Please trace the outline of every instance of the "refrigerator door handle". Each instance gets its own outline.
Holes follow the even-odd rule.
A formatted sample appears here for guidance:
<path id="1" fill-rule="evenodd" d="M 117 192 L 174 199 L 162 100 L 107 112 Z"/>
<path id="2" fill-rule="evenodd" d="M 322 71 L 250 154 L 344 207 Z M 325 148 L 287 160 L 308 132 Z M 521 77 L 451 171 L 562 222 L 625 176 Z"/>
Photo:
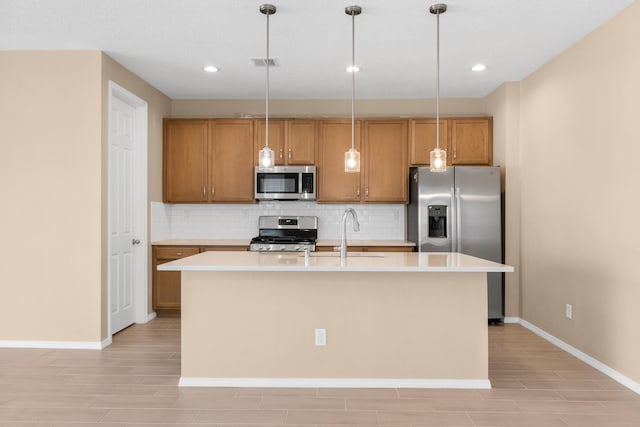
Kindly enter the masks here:
<path id="1" fill-rule="evenodd" d="M 455 190 L 455 202 L 456 220 L 455 224 L 456 228 L 455 237 L 455 252 L 462 252 L 461 233 L 462 233 L 461 226 L 462 221 L 461 214 L 462 208 L 461 210 L 460 192 L 460 188 L 457 187 Z"/>
<path id="2" fill-rule="evenodd" d="M 450 197 L 451 203 L 449 217 L 449 224 L 451 240 L 451 252 L 457 252 L 457 240 L 458 242 L 457 234 L 458 230 L 457 223 L 457 207 L 455 193 L 456 188 L 451 187 L 450 190 Z"/>

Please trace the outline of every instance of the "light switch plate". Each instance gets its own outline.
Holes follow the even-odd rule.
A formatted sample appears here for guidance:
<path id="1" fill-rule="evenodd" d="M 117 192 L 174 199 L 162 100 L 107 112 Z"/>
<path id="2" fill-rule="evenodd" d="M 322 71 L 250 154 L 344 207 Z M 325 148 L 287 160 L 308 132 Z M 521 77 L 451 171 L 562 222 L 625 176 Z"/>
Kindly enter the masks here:
<path id="1" fill-rule="evenodd" d="M 318 328 L 316 329 L 315 330 L 315 345 L 318 346 L 326 346 L 327 340 L 327 333 L 326 329 L 322 328 Z"/>

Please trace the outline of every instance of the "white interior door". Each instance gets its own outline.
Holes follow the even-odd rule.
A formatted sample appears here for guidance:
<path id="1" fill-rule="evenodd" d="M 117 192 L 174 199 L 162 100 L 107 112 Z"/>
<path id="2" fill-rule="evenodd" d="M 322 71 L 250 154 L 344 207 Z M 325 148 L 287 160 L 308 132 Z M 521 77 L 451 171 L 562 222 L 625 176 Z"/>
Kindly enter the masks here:
<path id="1" fill-rule="evenodd" d="M 136 295 L 147 295 L 140 288 L 146 289 L 145 273 L 146 254 L 143 236 L 146 236 L 146 193 L 142 185 L 146 181 L 139 176 L 147 170 L 139 167 L 143 153 L 141 140 L 147 137 L 139 131 L 143 124 L 146 130 L 146 102 L 144 106 L 144 117 L 141 116 L 137 99 L 130 98 L 131 94 L 118 87 L 116 91 L 110 90 L 109 139 L 109 292 L 110 332 L 112 334 L 136 322 L 138 313 L 146 309 L 146 301 L 137 301 Z"/>

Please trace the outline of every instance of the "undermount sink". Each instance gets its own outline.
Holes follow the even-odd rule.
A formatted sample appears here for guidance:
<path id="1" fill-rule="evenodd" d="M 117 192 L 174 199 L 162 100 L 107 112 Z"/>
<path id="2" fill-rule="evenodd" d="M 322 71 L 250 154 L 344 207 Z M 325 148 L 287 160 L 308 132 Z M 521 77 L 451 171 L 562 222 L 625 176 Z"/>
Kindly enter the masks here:
<path id="1" fill-rule="evenodd" d="M 382 253 L 374 253 L 352 252 L 347 252 L 347 258 L 354 258 L 358 257 L 365 258 L 384 258 L 386 255 Z M 335 257 L 339 258 L 341 253 L 335 252 L 312 252 L 308 255 L 311 257 Z M 302 253 L 298 256 L 304 257 L 304 253 Z"/>

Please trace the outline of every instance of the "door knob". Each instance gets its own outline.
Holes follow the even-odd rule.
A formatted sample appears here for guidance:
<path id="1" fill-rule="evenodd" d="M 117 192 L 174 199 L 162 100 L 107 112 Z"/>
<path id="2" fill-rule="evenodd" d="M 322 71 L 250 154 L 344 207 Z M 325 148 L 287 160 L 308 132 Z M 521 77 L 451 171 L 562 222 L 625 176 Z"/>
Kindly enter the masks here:
<path id="1" fill-rule="evenodd" d="M 136 238 L 132 239 L 132 245 L 135 245 L 140 244 L 140 240 L 138 239 L 134 239 Z"/>

